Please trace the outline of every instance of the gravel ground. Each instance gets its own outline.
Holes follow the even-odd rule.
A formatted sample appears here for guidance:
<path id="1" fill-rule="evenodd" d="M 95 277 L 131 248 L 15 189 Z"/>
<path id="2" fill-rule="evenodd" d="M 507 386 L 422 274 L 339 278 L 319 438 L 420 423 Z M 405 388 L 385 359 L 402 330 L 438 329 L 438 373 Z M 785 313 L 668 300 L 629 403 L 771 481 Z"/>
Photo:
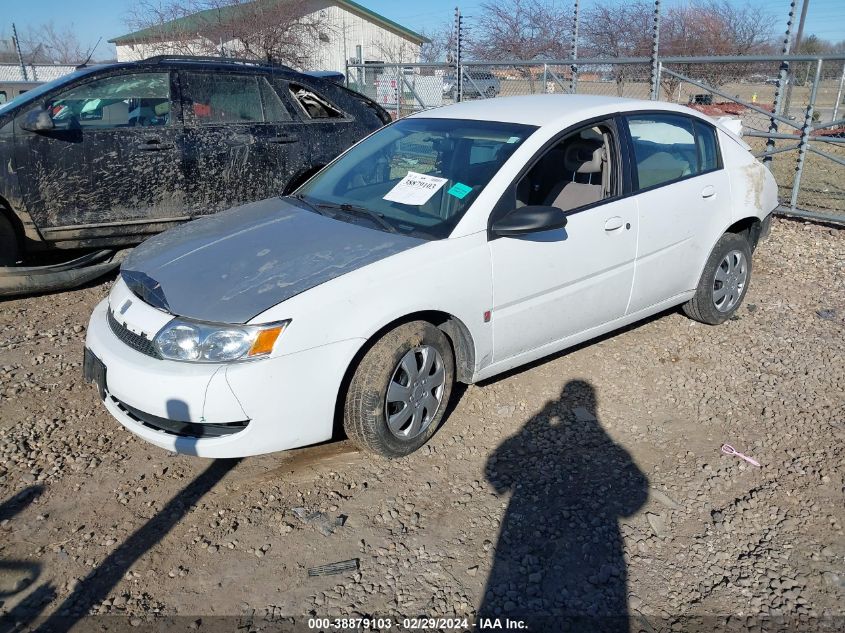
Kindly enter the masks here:
<path id="1" fill-rule="evenodd" d="M 264 457 L 217 462 L 172 455 L 133 438 L 113 421 L 81 378 L 81 352 L 88 315 L 112 282 L 62 294 L 12 300 L 0 304 L 0 611 L 10 623 L 47 617 L 61 628 L 88 614 L 120 614 L 127 623 L 144 626 L 153 614 L 180 617 L 200 629 L 215 616 L 269 618 L 281 623 L 315 616 L 438 616 L 522 618 L 539 630 L 635 630 L 714 630 L 717 614 L 744 625 L 766 617 L 790 630 L 841 630 L 845 623 L 845 550 L 843 492 L 845 417 L 845 232 L 821 226 L 776 220 L 771 238 L 758 249 L 750 291 L 737 317 L 717 329 L 691 322 L 676 310 L 492 381 L 460 390 L 443 427 L 418 454 L 388 463 L 357 452 L 345 441 Z M 308 576 L 313 566 L 355 559 L 354 568 L 331 576 Z M 762 469 L 718 451 L 724 441 L 762 463 Z M 575 620 L 598 615 L 631 619 Z"/>

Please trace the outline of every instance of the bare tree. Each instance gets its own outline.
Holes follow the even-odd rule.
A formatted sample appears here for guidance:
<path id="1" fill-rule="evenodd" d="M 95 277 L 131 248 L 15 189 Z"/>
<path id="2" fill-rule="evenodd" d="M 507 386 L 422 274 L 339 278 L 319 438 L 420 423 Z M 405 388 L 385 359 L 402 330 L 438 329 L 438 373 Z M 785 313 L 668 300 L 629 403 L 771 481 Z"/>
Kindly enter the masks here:
<path id="1" fill-rule="evenodd" d="M 537 61 L 565 57 L 569 54 L 571 27 L 571 9 L 562 7 L 547 0 L 502 0 L 498 2 L 484 2 L 479 9 L 479 17 L 470 31 L 467 43 L 468 52 L 477 59 Z M 529 80 L 532 93 L 534 89 L 535 75 L 532 68 L 522 65 L 514 68 L 519 75 Z"/>
<path id="2" fill-rule="evenodd" d="M 140 0 L 134 4 L 127 21 L 129 27 L 141 32 L 137 35 L 138 43 L 144 46 L 144 50 L 154 54 L 234 55 L 302 67 L 307 66 L 314 58 L 322 42 L 327 42 L 336 33 L 323 12 L 315 12 L 312 3 L 305 0 Z"/>
<path id="3" fill-rule="evenodd" d="M 694 0 L 689 4 L 672 6 L 661 16 L 659 50 L 662 55 L 740 55 L 772 52 L 774 17 L 758 4 L 742 4 L 728 0 Z M 633 3 L 616 6 L 596 6 L 586 12 L 582 24 L 584 47 L 590 55 L 604 57 L 645 57 L 651 54 L 654 4 L 650 2 L 639 0 Z M 684 69 L 713 86 L 719 86 L 747 72 L 746 66 L 713 63 Z M 623 65 L 615 65 L 614 73 L 620 95 L 626 79 L 638 69 Z M 667 76 L 663 84 L 670 92 L 677 84 L 677 80 Z"/>
<path id="4" fill-rule="evenodd" d="M 653 3 L 639 0 L 634 2 L 609 6 L 597 4 L 585 12 L 581 20 L 582 48 L 586 56 L 619 58 L 624 57 L 641 57 L 649 55 L 652 47 Z M 611 71 L 617 86 L 617 94 L 623 96 L 625 82 L 643 74 L 644 69 L 625 64 L 614 64 Z"/>
<path id="5" fill-rule="evenodd" d="M 587 57 L 628 57 L 647 56 L 651 50 L 652 22 L 654 6 L 652 2 L 638 0 L 634 2 L 610 6 L 596 5 L 585 11 L 581 17 L 579 29 L 582 41 L 582 49 Z"/>
<path id="6" fill-rule="evenodd" d="M 747 4 L 741 5 L 723 0 L 706 0 L 695 4 L 675 6 L 670 8 L 661 24 L 661 51 L 667 54 L 718 55 L 744 55 L 771 52 L 775 18 L 760 6 Z"/>
<path id="7" fill-rule="evenodd" d="M 62 27 L 57 26 L 50 21 L 43 24 L 19 31 L 21 52 L 25 63 L 30 64 L 48 64 L 52 63 L 69 64 L 78 64 L 87 60 L 92 53 L 96 44 L 86 46 L 81 43 L 72 24 Z M 15 51 L 10 51 L 5 54 L 4 59 L 9 58 L 8 61 L 18 62 L 17 55 Z"/>
<path id="8" fill-rule="evenodd" d="M 420 47 L 406 40 L 403 40 L 397 43 L 387 44 L 383 42 L 376 42 L 375 47 L 377 54 L 381 60 L 387 63 L 399 64 L 416 62 L 419 56 Z"/>
<path id="9" fill-rule="evenodd" d="M 480 16 L 476 21 L 468 41 L 469 52 L 478 59 L 500 60 L 515 59 L 527 61 L 562 57 L 568 54 L 570 46 L 571 9 L 543 0 L 506 0 L 499 2 L 486 2 L 481 5 L 479 11 Z"/>
<path id="10" fill-rule="evenodd" d="M 92 51 L 91 47 L 84 48 L 74 31 L 72 23 L 64 28 L 58 27 L 50 21 L 35 28 L 29 29 L 25 40 L 27 47 L 33 53 L 39 49 L 50 61 L 68 64 L 84 62 Z"/>
<path id="11" fill-rule="evenodd" d="M 445 23 L 432 30 L 423 31 L 423 35 L 430 41 L 424 42 L 420 48 L 420 61 L 424 63 L 452 62 L 455 51 L 455 35 L 454 26 L 449 23 Z"/>
<path id="12" fill-rule="evenodd" d="M 694 4 L 675 6 L 668 11 L 661 25 L 661 53 L 671 55 L 703 55 L 716 56 L 761 54 L 773 52 L 774 16 L 766 12 L 761 5 L 741 4 L 724 0 L 703 0 Z M 682 70 L 687 74 L 715 88 L 753 73 L 753 65 L 746 63 L 711 63 L 689 65 Z M 669 95 L 677 88 L 678 80 L 667 75 L 662 82 Z"/>

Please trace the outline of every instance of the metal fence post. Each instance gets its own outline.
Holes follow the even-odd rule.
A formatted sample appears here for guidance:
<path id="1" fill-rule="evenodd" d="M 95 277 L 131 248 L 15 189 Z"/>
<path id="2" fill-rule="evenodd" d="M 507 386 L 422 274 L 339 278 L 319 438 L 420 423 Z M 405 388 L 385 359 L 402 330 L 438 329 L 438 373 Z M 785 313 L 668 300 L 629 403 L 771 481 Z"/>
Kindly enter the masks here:
<path id="1" fill-rule="evenodd" d="M 809 4 L 809 0 L 802 0 L 802 7 L 794 42 L 795 53 L 800 54 L 801 50 L 801 44 L 805 22 Z M 787 116 L 791 105 L 791 100 L 793 88 L 796 78 L 793 70 L 790 75 L 786 88 L 785 97 L 785 109 Z M 809 67 L 807 74 L 809 76 Z"/>
<path id="2" fill-rule="evenodd" d="M 464 69 L 463 65 L 458 65 L 457 82 L 457 86 L 456 97 L 457 102 L 461 102 L 463 97 L 463 88 L 464 80 L 463 82 L 464 74 Z"/>
<path id="3" fill-rule="evenodd" d="M 656 65 L 656 69 L 653 73 L 653 82 L 651 96 L 651 100 L 659 100 L 660 92 L 660 83 L 662 75 L 663 63 L 662 61 L 658 61 Z"/>
<path id="4" fill-rule="evenodd" d="M 773 107 L 772 111 L 774 115 L 782 115 L 781 110 L 783 103 L 783 95 L 785 84 L 788 80 L 789 70 L 789 62 L 784 60 L 781 63 L 775 90 Z M 794 18 L 796 5 L 796 1 L 792 0 L 790 7 L 784 40 L 782 48 L 782 53 L 784 57 L 790 54 L 791 43 L 791 29 Z M 763 158 L 764 165 L 771 169 L 771 164 L 772 158 L 770 154 L 775 148 L 775 139 L 771 137 L 767 139 L 766 148 L 766 154 Z M 778 128 L 777 118 L 773 117 L 770 119 L 769 134 L 777 134 Z"/>
<path id="5" fill-rule="evenodd" d="M 572 34 L 571 55 L 573 62 L 571 66 L 570 88 L 569 90 L 570 94 L 575 94 L 577 91 L 578 67 L 576 62 L 578 53 L 579 10 L 579 0 L 575 0 L 574 8 Z"/>
<path id="6" fill-rule="evenodd" d="M 548 92 L 547 88 L 548 80 L 547 78 L 548 74 L 548 64 L 544 62 L 543 75 L 543 84 L 542 93 L 545 93 L 544 94 Z"/>
<path id="7" fill-rule="evenodd" d="M 656 101 L 659 97 L 660 63 L 658 60 L 659 46 L 660 10 L 660 0 L 655 0 L 654 6 L 651 63 L 651 99 Z"/>
<path id="8" fill-rule="evenodd" d="M 462 18 L 459 7 L 455 7 L 455 25 L 454 29 L 455 41 L 455 60 L 456 82 L 455 89 L 456 101 L 460 102 L 462 98 L 463 70 L 462 65 Z"/>
<path id="9" fill-rule="evenodd" d="M 404 93 L 401 77 L 402 70 L 401 66 L 397 66 L 396 69 L 396 117 L 394 118 L 399 119 L 401 116 L 401 99 L 403 91 Z"/>
<path id="10" fill-rule="evenodd" d="M 823 61 L 821 58 L 817 60 L 816 70 L 808 104 L 805 112 L 804 123 L 801 132 L 800 143 L 798 149 L 798 157 L 795 175 L 791 194 L 790 207 L 791 211 L 795 211 L 796 209 L 805 159 L 810 138 L 810 134 L 813 122 L 812 120 L 815 102 L 821 77 Z"/>
<path id="11" fill-rule="evenodd" d="M 843 67 L 839 83 L 835 102 L 831 118 L 831 121 L 836 121 L 838 114 L 839 106 L 842 100 L 843 92 L 844 87 L 845 89 L 845 62 L 843 62 Z"/>

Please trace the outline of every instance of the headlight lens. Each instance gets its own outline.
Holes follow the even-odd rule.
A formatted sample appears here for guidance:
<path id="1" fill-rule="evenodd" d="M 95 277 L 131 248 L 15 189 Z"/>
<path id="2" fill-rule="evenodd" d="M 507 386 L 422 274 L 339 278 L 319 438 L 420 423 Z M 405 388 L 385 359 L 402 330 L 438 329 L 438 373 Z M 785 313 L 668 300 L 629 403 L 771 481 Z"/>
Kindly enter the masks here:
<path id="1" fill-rule="evenodd" d="M 200 347 L 199 328 L 188 324 L 179 323 L 171 327 L 164 328 L 156 338 L 156 346 L 163 357 L 181 360 L 197 360 L 200 355 Z"/>
<path id="2" fill-rule="evenodd" d="M 246 325 L 242 326 L 194 322 L 176 318 L 159 331 L 154 340 L 154 345 L 162 358 L 180 361 L 216 363 L 255 359 L 270 354 L 277 339 L 288 325 L 290 321 L 254 326 Z"/>

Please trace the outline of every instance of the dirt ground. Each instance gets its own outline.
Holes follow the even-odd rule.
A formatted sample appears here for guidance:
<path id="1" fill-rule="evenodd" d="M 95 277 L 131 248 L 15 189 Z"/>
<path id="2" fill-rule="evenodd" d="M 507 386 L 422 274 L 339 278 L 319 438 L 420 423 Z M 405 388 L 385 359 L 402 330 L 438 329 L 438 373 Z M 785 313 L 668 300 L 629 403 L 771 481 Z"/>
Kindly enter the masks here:
<path id="1" fill-rule="evenodd" d="M 845 628 L 845 449 L 845 231 L 782 220 L 755 255 L 752 285 L 738 316 L 718 328 L 696 324 L 675 311 L 458 393 L 443 427 L 417 455 L 386 462 L 355 451 L 347 441 L 238 461 L 210 461 L 167 453 L 132 437 L 113 420 L 81 378 L 82 347 L 89 313 L 111 287 L 111 280 L 78 291 L 0 302 L 0 615 L 0 630 L 46 622 L 47 628 L 145 626 L 167 615 L 188 630 L 208 630 L 214 622 L 245 623 L 244 632 L 269 622 L 305 630 L 340 630 L 308 618 L 377 617 L 392 620 L 364 628 L 384 630 L 461 629 L 463 618 L 507 616 L 538 631 L 710 631 L 734 625 L 752 630 L 831 631 Z M 350 559 L 352 569 L 330 576 L 309 576 L 309 568 Z M 719 450 L 725 442 L 761 463 L 759 468 Z M 457 623 L 402 621 L 419 616 L 460 618 Z"/>

